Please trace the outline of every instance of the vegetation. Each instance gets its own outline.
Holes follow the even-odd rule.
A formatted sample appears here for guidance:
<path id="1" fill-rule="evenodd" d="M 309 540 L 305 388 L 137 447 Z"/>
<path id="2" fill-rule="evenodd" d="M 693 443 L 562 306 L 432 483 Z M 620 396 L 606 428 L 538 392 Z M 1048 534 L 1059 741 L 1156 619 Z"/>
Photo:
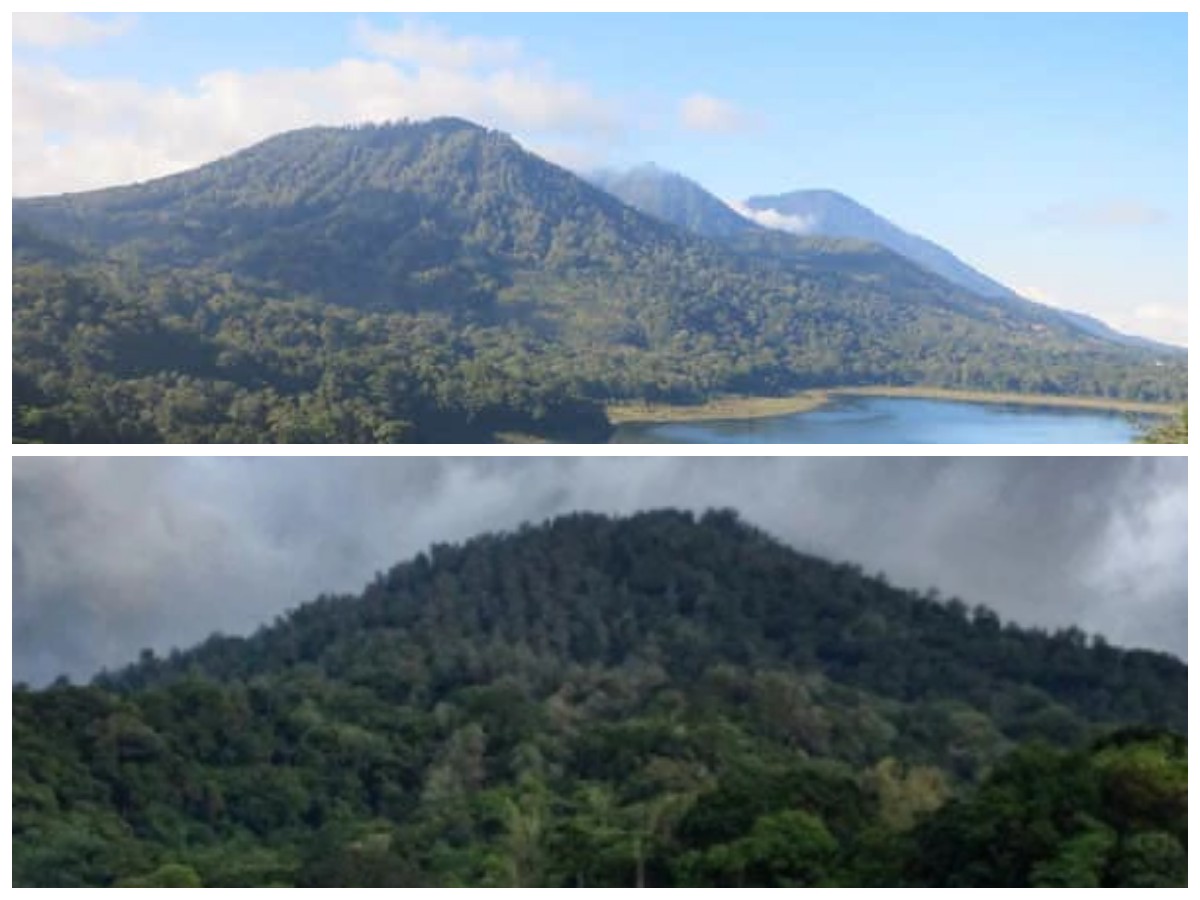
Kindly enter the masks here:
<path id="1" fill-rule="evenodd" d="M 229 277 L 177 271 L 148 277 L 97 266 L 78 272 L 31 264 L 15 268 L 13 296 L 13 434 L 18 439 L 52 442 L 286 442 L 299 443 L 492 441 L 500 432 L 520 432 L 552 439 L 604 442 L 612 431 L 600 404 L 578 397 L 578 386 L 561 370 L 534 367 L 525 335 L 518 329 L 458 330 L 444 317 L 431 314 L 397 315 L 371 314 L 309 301 L 274 300 Z"/>
<path id="2" fill-rule="evenodd" d="M 1048 309 L 979 298 L 876 246 L 828 239 L 809 240 L 759 229 L 716 241 L 645 216 L 582 180 L 527 153 L 508 137 L 453 119 L 427 123 L 293 132 L 191 172 L 139 185 L 70 196 L 14 201 L 14 436 L 20 440 L 355 441 L 486 440 L 503 431 L 578 442 L 606 439 L 603 405 L 615 401 L 695 405 L 725 394 L 780 396 L 833 386 L 907 385 L 1176 402 L 1185 399 L 1186 359 L 1109 343 L 1086 335 Z"/>
<path id="3" fill-rule="evenodd" d="M 1175 410 L 1171 404 L 1097 397 L 1068 397 L 1055 395 L 1007 393 L 984 391 L 965 391 L 928 387 L 870 387 L 836 389 L 829 393 L 848 395 L 911 398 L 920 398 L 981 403 L 993 403 L 1104 410 L 1156 416 L 1169 414 Z"/>
<path id="4" fill-rule="evenodd" d="M 636 209 L 652 217 L 678 226 L 692 233 L 715 238 L 730 238 L 761 231 L 761 227 L 742 216 L 697 184 L 678 174 L 647 164 L 622 172 L 605 170 L 593 173 L 589 178 L 594 184 Z"/>
<path id="5" fill-rule="evenodd" d="M 1176 419 L 1170 422 L 1152 430 L 1141 439 L 1141 443 L 1162 444 L 1188 444 L 1187 419 L 1187 411 L 1186 406 Z"/>
<path id="6" fill-rule="evenodd" d="M 686 422 L 770 417 L 810 411 L 818 408 L 829 400 L 829 391 L 803 391 L 795 394 L 779 397 L 719 397 L 700 404 L 678 405 L 627 402 L 610 405 L 605 412 L 612 424 L 651 422 Z"/>
<path id="7" fill-rule="evenodd" d="M 92 686 L 13 691 L 13 875 L 15 885 L 599 886 L 736 885 L 1182 885 L 1186 883 L 1186 742 L 1187 666 L 1162 654 L 1121 650 L 1073 630 L 1051 634 L 1004 625 L 991 611 L 897 589 L 856 569 L 797 554 L 724 512 L 693 515 L 666 511 L 620 520 L 583 514 L 431 551 L 378 576 L 359 597 L 322 597 L 244 639 L 215 636 L 200 646 L 99 677 Z"/>

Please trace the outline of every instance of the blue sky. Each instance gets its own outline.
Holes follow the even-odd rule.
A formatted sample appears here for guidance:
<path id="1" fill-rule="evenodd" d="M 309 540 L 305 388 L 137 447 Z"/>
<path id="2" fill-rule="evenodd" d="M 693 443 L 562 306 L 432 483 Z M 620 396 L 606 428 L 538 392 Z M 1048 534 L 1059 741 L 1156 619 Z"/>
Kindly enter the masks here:
<path id="1" fill-rule="evenodd" d="M 363 15 L 236 14 L 93 17 L 41 14 L 14 18 L 14 193 L 56 192 L 150 177 L 207 161 L 283 128 L 312 123 L 453 113 L 511 131 L 528 146 L 570 167 L 619 166 L 650 160 L 687 174 L 727 200 L 817 186 L 841 190 L 902 226 L 937 241 L 992 276 L 1029 295 L 1095 314 L 1126 330 L 1186 343 L 1187 21 L 1183 14 L 1136 15 L 826 14 L 742 15 Z"/>

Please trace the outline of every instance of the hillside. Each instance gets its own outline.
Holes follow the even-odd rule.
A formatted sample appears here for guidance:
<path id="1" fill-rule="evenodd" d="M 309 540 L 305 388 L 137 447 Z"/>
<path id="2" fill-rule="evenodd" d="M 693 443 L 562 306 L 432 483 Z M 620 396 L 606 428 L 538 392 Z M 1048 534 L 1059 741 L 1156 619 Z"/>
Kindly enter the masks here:
<path id="1" fill-rule="evenodd" d="M 964 262 L 948 250 L 925 238 L 907 231 L 847 196 L 831 190 L 802 190 L 779 195 L 752 197 L 745 202 L 748 207 L 759 212 L 773 211 L 792 218 L 802 226 L 804 235 L 868 241 L 888 248 L 950 282 L 982 296 L 1029 307 L 1035 304 Z M 1075 311 L 1054 309 L 1055 313 L 1082 333 L 1114 344 L 1145 349 L 1167 354 L 1184 352 L 1180 348 L 1147 339 L 1121 333 L 1095 318 Z"/>
<path id="2" fill-rule="evenodd" d="M 1016 294 L 1008 288 L 974 269 L 943 248 L 924 238 L 906 231 L 847 196 L 831 190 L 803 190 L 775 196 L 758 196 L 747 199 L 746 206 L 755 211 L 773 211 L 795 219 L 804 224 L 807 234 L 866 240 L 889 248 L 944 278 L 981 296 L 992 298 L 1015 298 Z"/>
<path id="3" fill-rule="evenodd" d="M 528 266 L 585 267 L 599 256 L 631 257 L 645 250 L 682 252 L 671 230 L 628 208 L 569 173 L 525 152 L 509 136 L 457 119 L 435 119 L 427 122 L 362 128 L 312 128 L 284 134 L 195 170 L 150 182 L 75 195 L 14 201 L 14 216 L 45 233 L 89 249 L 134 256 L 146 265 L 226 271 L 277 285 L 291 293 L 356 307 L 419 308 L 426 303 L 473 312 L 488 303 L 515 267 Z"/>
<path id="4" fill-rule="evenodd" d="M 666 511 L 619 519 L 580 514 L 431 551 L 378 576 L 359 597 L 321 597 L 246 638 L 215 637 L 198 647 L 102 676 L 91 686 L 14 691 L 14 884 L 395 885 L 774 885 L 859 884 L 1178 883 L 1186 874 L 1186 744 L 1160 730 L 1187 731 L 1187 666 L 1162 654 L 1121 650 L 1073 631 L 1049 634 L 1008 626 L 990 612 L 897 589 L 854 568 L 795 553 L 726 512 L 693 515 Z"/>
<path id="5" fill-rule="evenodd" d="M 605 440 L 601 406 L 613 398 L 694 403 L 720 393 L 777 394 L 809 387 L 904 384 L 1173 401 L 1184 399 L 1187 361 L 1098 340 L 1038 306 L 1007 304 L 965 291 L 878 245 L 826 239 L 806 240 L 758 228 L 729 241 L 705 238 L 638 212 L 610 195 L 525 151 L 509 137 L 455 119 L 344 129 L 316 128 L 285 134 L 198 169 L 147 183 L 75 195 L 14 201 L 14 362 L 21 401 L 13 422 L 19 440 L 129 440 L 122 427 L 151 440 L 486 440 L 513 430 L 561 440 Z M 134 318 L 204 352 L 159 354 L 93 302 L 117 303 Z"/>
<path id="6" fill-rule="evenodd" d="M 759 227 L 730 208 L 695 182 L 652 164 L 646 164 L 624 171 L 601 170 L 588 175 L 590 181 L 630 206 L 655 218 L 678 226 L 690 232 L 712 238 L 728 238 L 756 231 Z"/>
<path id="7" fill-rule="evenodd" d="M 817 251 L 834 252 L 872 244 L 887 248 L 928 271 L 983 298 L 1005 301 L 1014 312 L 1019 312 L 1033 322 L 1067 324 L 1083 336 L 1097 338 L 1110 344 L 1141 348 L 1163 354 L 1181 354 L 1181 348 L 1119 332 L 1091 316 L 1034 303 L 967 265 L 947 250 L 926 239 L 907 232 L 848 197 L 833 191 L 809 190 L 771 197 L 756 197 L 746 201 L 747 208 L 763 213 L 774 213 L 793 221 L 794 227 L 767 228 L 742 216 L 694 181 L 649 163 L 623 172 L 601 171 L 588 176 L 592 182 L 612 195 L 648 215 L 702 236 L 724 240 L 726 246 L 759 255 L 802 256 Z M 778 232 L 785 231 L 793 237 L 783 238 Z"/>

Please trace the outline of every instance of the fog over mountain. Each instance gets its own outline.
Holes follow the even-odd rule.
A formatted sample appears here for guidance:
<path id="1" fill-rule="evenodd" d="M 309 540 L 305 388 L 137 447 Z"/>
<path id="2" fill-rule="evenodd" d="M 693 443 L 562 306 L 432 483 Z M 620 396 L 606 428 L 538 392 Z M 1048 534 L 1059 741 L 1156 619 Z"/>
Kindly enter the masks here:
<path id="1" fill-rule="evenodd" d="M 78 679 L 129 661 L 145 646 L 161 652 L 200 640 L 211 632 L 244 633 L 324 591 L 355 591 L 376 572 L 434 544 L 576 510 L 618 513 L 657 507 L 730 507 L 800 550 L 859 563 L 870 572 L 881 571 L 894 583 L 990 606 L 1018 623 L 1099 631 L 1117 644 L 1163 649 L 1186 657 L 1186 460 L 1165 458 L 757 459 L 608 458 L 452 459 L 21 458 L 13 461 L 13 679 L 41 684 L 64 672 Z"/>

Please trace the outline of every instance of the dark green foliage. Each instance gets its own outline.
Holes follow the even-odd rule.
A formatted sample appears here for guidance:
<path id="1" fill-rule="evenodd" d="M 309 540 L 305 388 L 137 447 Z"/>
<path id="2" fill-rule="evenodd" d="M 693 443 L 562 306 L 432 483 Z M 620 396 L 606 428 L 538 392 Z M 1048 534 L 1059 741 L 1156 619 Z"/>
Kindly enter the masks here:
<path id="1" fill-rule="evenodd" d="M 611 429 L 600 405 L 578 397 L 578 388 L 562 372 L 530 370 L 528 337 L 517 328 L 460 331 L 440 316 L 367 314 L 311 302 L 274 300 L 231 278 L 178 271 L 153 278 L 93 266 L 72 272 L 43 266 L 18 266 L 14 273 L 13 306 L 14 325 L 13 428 L 17 439 L 51 442 L 287 442 L 300 443 L 490 441 L 500 432 L 527 433 L 560 440 L 606 441 Z"/>
<path id="2" fill-rule="evenodd" d="M 86 686 L 13 691 L 14 884 L 23 885 L 532 885 L 1128 884 L 1181 883 L 1186 875 L 1186 751 L 1160 727 L 1186 731 L 1186 666 L 1165 656 L 1092 645 L 1077 635 L 1025 631 L 892 587 L 857 570 L 791 552 L 728 513 L 656 512 L 621 520 L 582 514 L 453 547 L 440 545 L 376 578 L 359 597 L 321 597 L 247 638 L 214 637 L 193 650 L 143 660 Z M 1118 722 L 1144 724 L 1095 742 Z M 1012 752 L 1028 736 L 1048 742 Z"/>
<path id="3" fill-rule="evenodd" d="M 974 794 L 951 802 L 917 827 L 913 840 L 921 851 L 910 860 L 908 873 L 917 883 L 944 886 L 1161 886 L 1186 884 L 1187 808 L 1186 742 L 1180 738 L 1143 730 L 1102 742 L 1088 751 L 1068 752 L 1034 744 L 1006 759 Z"/>
<path id="4" fill-rule="evenodd" d="M 1049 311 L 977 297 L 876 246 L 828 239 L 808 240 L 758 229 L 714 241 L 650 218 L 583 181 L 527 153 L 508 137 L 453 119 L 351 129 L 311 129 L 284 135 L 197 170 L 140 185 L 63 197 L 14 201 L 14 430 L 18 440 L 475 441 L 508 431 L 579 441 L 604 440 L 608 432 L 599 404 L 611 399 L 692 402 L 725 391 L 766 394 L 828 385 L 913 384 L 1156 400 L 1184 399 L 1187 361 L 1089 338 Z"/>

